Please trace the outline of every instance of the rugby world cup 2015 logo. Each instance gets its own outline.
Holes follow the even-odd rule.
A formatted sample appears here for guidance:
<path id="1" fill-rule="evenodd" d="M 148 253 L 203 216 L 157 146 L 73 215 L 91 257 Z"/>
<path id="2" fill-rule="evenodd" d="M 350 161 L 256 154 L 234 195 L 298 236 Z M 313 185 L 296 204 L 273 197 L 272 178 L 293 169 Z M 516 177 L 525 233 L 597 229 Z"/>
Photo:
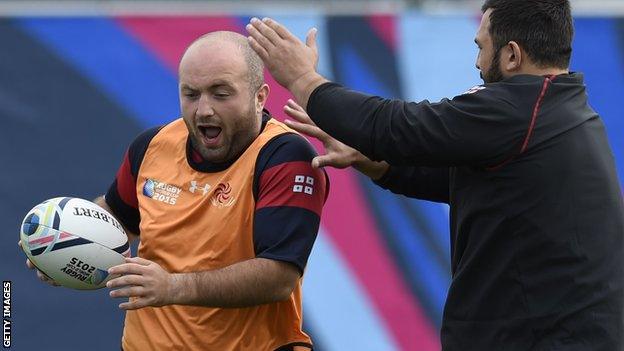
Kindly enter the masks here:
<path id="1" fill-rule="evenodd" d="M 146 179 L 146 180 L 143 187 L 143 194 L 148 197 L 152 198 L 154 194 L 154 190 L 155 184 L 153 180 L 151 179 Z"/>
<path id="2" fill-rule="evenodd" d="M 232 194 L 232 189 L 229 183 L 219 183 L 216 187 L 212 195 L 211 200 L 212 205 L 218 207 L 228 207 L 233 205 L 237 201 Z"/>
<path id="3" fill-rule="evenodd" d="M 143 188 L 143 195 L 158 201 L 171 205 L 175 205 L 181 193 L 181 188 L 170 184 L 153 179 L 147 178 L 144 183 Z"/>

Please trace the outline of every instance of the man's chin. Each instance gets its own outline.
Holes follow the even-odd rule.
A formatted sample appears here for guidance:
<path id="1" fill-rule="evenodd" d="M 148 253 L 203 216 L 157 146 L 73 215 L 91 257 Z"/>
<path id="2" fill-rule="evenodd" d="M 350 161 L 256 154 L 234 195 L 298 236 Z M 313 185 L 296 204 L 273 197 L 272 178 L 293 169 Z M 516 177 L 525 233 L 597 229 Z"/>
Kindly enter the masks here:
<path id="1" fill-rule="evenodd" d="M 221 146 L 209 148 L 202 144 L 201 141 L 193 140 L 193 147 L 196 152 L 200 155 L 203 161 L 207 161 L 213 163 L 219 163 L 226 162 L 227 156 L 227 151 L 224 146 Z"/>
<path id="2" fill-rule="evenodd" d="M 199 150 L 200 155 L 201 155 L 203 160 L 206 161 L 213 163 L 222 163 L 227 162 L 227 154 L 223 148 L 220 148 L 216 149 L 207 149 Z"/>

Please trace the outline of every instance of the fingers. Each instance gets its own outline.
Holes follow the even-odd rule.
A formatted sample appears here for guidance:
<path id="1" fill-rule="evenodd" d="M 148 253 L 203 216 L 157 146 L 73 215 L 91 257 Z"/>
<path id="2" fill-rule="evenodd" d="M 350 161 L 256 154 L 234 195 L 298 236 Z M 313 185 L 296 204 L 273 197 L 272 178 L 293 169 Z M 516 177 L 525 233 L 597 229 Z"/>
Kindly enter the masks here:
<path id="1" fill-rule="evenodd" d="M 287 120 L 285 120 L 285 124 L 298 132 L 318 139 L 322 141 L 326 138 L 327 134 L 317 127 L 313 125 Z"/>
<path id="2" fill-rule="evenodd" d="M 318 156 L 313 159 L 311 164 L 313 168 L 319 168 L 328 166 L 340 169 L 343 169 L 350 166 L 351 164 L 348 159 L 347 159 L 342 155 L 335 153 L 329 153 L 327 154 Z"/>
<path id="3" fill-rule="evenodd" d="M 292 107 L 288 105 L 285 105 L 283 111 L 289 116 L 293 118 L 297 121 L 306 124 L 316 126 L 312 120 L 310 118 L 305 111 L 299 110 Z"/>
<path id="4" fill-rule="evenodd" d="M 311 163 L 313 168 L 319 168 L 327 166 L 334 166 L 334 161 L 332 157 L 328 155 L 321 155 L 314 158 Z"/>
<path id="5" fill-rule="evenodd" d="M 273 28 L 269 26 L 264 22 L 256 18 L 252 18 L 249 25 L 245 27 L 249 32 L 261 45 L 267 49 L 278 44 L 282 39 Z"/>
<path id="6" fill-rule="evenodd" d="M 282 39 L 296 39 L 296 37 L 291 33 L 283 26 L 276 21 L 270 18 L 263 18 L 262 22 L 275 31 L 276 34 Z"/>
<path id="7" fill-rule="evenodd" d="M 250 36 L 249 38 L 254 40 L 257 45 L 267 52 L 275 46 L 263 33 L 259 31 L 258 27 L 252 24 L 247 24 L 246 28 Z"/>
<path id="8" fill-rule="evenodd" d="M 109 291 L 109 295 L 114 298 L 124 298 L 144 296 L 146 291 L 144 287 L 142 286 L 127 286 L 129 287 L 122 288 L 115 290 Z"/>
<path id="9" fill-rule="evenodd" d="M 135 257 L 131 257 L 125 258 L 125 261 L 129 263 L 135 263 L 146 266 L 152 264 L 153 262 L 149 260 L 137 256 Z"/>
<path id="10" fill-rule="evenodd" d="M 295 110 L 305 113 L 307 115 L 307 113 L 303 107 L 302 107 L 293 100 L 292 99 L 288 99 L 287 102 L 287 106 L 294 109 Z M 309 116 L 306 117 L 310 118 L 309 117 Z"/>
<path id="11" fill-rule="evenodd" d="M 145 272 L 146 268 L 145 265 L 143 265 L 136 263 L 127 263 L 123 264 L 112 267 L 108 270 L 109 274 L 117 274 L 121 275 L 134 274 L 141 275 Z"/>
<path id="12" fill-rule="evenodd" d="M 50 281 L 43 273 L 38 270 L 36 272 L 37 277 L 42 281 L 46 282 Z"/>
<path id="13" fill-rule="evenodd" d="M 50 285 L 55 286 L 61 286 L 53 280 L 48 277 L 42 272 L 38 270 L 36 272 L 38 278 L 42 281 Z"/>
<path id="14" fill-rule="evenodd" d="M 317 29 L 315 28 L 311 28 L 308 32 L 306 38 L 306 46 L 310 47 L 311 48 L 316 52 L 318 51 L 317 48 L 316 39 Z"/>
<path id="15" fill-rule="evenodd" d="M 36 274 L 39 280 L 40 280 L 44 282 L 53 286 L 61 286 L 42 272 L 34 265 L 31 260 L 27 258 L 25 263 L 28 269 L 36 270 Z M 21 248 L 21 241 L 22 240 L 18 241 L 18 244 Z"/>
<path id="16" fill-rule="evenodd" d="M 109 288 L 115 288 L 125 286 L 133 285 L 138 286 L 143 285 L 143 280 L 142 276 L 138 275 L 125 275 L 112 279 L 107 282 L 106 286 Z"/>
<path id="17" fill-rule="evenodd" d="M 268 52 L 264 48 L 263 46 L 258 43 L 254 37 L 250 36 L 249 35 L 248 40 L 248 41 L 253 50 L 258 54 L 263 61 L 264 61 L 268 60 L 269 56 Z"/>
<path id="18" fill-rule="evenodd" d="M 134 310 L 149 306 L 151 305 L 148 299 L 142 298 L 132 298 L 127 302 L 121 303 L 119 306 L 120 309 L 125 310 Z"/>

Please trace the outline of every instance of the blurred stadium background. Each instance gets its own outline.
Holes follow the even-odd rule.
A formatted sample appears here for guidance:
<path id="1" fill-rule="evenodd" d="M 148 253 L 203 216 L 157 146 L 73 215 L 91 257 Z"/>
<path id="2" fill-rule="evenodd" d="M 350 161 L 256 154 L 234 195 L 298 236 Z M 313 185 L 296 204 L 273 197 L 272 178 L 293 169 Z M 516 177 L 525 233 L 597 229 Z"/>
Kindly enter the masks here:
<path id="1" fill-rule="evenodd" d="M 106 291 L 80 292 L 43 285 L 24 265 L 24 257 L 16 245 L 21 217 L 36 203 L 54 196 L 75 196 L 90 199 L 105 192 L 114 175 L 129 142 L 143 129 L 175 119 L 179 114 L 176 80 L 177 61 L 186 45 L 198 35 L 215 30 L 234 30 L 242 33 L 251 16 L 273 16 L 302 39 L 310 26 L 319 28 L 320 73 L 350 87 L 378 95 L 413 100 L 436 100 L 461 93 L 481 81 L 474 65 L 477 51 L 472 39 L 479 23 L 481 1 L 411 1 L 46 1 L 0 1 L 0 226 L 2 230 L 0 278 L 13 281 L 13 350 L 119 350 L 123 314 Z M 354 172 L 329 170 L 333 189 L 324 212 L 321 231 L 307 269 L 304 287 L 305 328 L 313 337 L 318 351 L 341 350 L 439 350 L 438 332 L 450 274 L 447 206 L 408 199 L 385 192 Z M 590 100 L 607 125 L 620 176 L 624 175 L 624 119 L 620 110 L 624 95 L 624 1 L 575 1 L 576 30 L 572 70 L 585 72 Z M 272 90 L 268 108 L 280 120 L 288 93 L 269 78 Z"/>

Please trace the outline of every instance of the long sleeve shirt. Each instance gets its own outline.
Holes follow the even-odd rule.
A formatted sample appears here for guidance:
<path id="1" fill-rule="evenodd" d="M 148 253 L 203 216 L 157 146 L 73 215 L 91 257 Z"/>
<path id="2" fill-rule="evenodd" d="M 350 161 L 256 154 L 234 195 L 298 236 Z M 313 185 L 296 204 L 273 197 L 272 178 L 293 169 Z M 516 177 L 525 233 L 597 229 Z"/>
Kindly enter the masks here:
<path id="1" fill-rule="evenodd" d="M 371 159 L 387 161 L 392 167 L 377 184 L 398 194 L 450 204 L 452 281 L 445 306 L 441 335 L 443 349 L 447 351 L 494 350 L 620 350 L 624 348 L 624 205 L 612 154 L 601 119 L 589 105 L 582 75 L 575 73 L 548 77 L 518 75 L 499 82 L 476 87 L 462 95 L 436 103 L 424 101 L 418 103 L 384 99 L 355 92 L 333 83 L 322 84 L 310 96 L 307 111 L 316 124 L 335 138 L 355 148 Z"/>

